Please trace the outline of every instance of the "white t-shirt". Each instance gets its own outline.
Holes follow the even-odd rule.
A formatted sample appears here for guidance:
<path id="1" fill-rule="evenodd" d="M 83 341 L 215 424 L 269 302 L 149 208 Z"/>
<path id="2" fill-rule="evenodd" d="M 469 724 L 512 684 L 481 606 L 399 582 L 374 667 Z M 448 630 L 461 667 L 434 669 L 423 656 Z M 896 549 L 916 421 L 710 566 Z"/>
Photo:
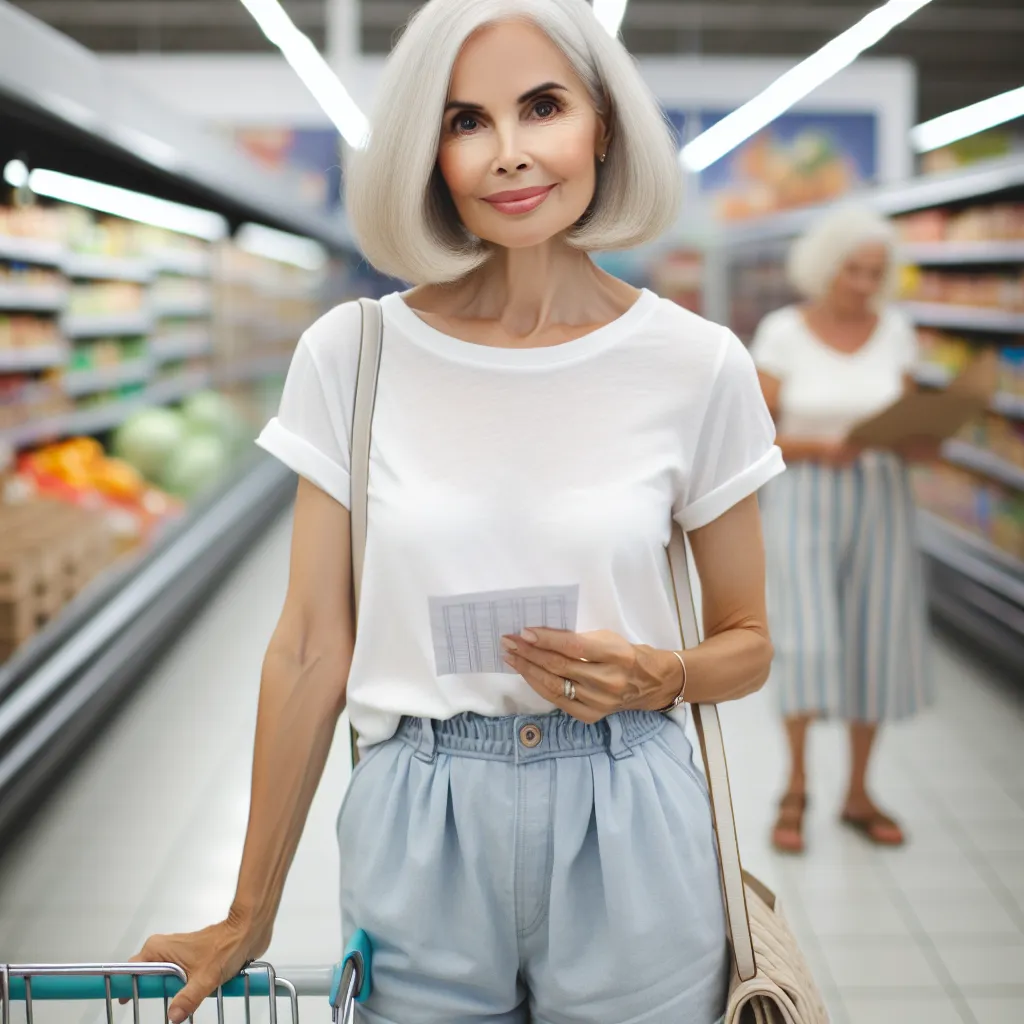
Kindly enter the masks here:
<path id="1" fill-rule="evenodd" d="M 519 349 L 489 347 L 453 338 L 427 325 L 396 293 L 383 298 L 384 343 L 372 433 L 367 542 L 359 625 L 346 696 L 350 717 L 366 747 L 391 737 L 402 715 L 446 719 L 467 711 L 489 716 L 542 713 L 553 709 L 516 673 L 437 674 L 427 599 L 511 588 L 579 585 L 577 630 L 614 629 L 632 642 L 670 648 L 680 645 L 665 551 L 673 515 L 687 531 L 703 527 L 784 469 L 752 361 L 734 334 L 646 291 L 624 316 L 578 339 L 550 347 Z M 277 415 L 257 443 L 344 505 L 350 505 L 349 442 L 360 333 L 359 305 L 347 302 L 324 315 L 300 338 Z"/>
<path id="2" fill-rule="evenodd" d="M 879 412 L 902 396 L 905 375 L 917 361 L 917 340 L 911 324 L 898 310 L 888 306 L 880 315 L 876 329 L 866 343 L 854 353 L 843 353 L 825 343 L 811 330 L 798 306 L 787 306 L 768 315 L 760 322 L 750 349 L 757 368 L 780 381 L 779 404 L 779 432 L 780 436 L 839 441 L 858 422 Z"/>

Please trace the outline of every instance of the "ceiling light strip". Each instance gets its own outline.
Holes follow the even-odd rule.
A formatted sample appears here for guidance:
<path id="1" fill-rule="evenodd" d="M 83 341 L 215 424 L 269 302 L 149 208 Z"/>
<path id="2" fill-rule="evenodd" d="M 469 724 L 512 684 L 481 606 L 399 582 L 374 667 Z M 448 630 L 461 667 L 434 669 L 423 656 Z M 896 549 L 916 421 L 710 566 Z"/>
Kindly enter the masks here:
<path id="1" fill-rule="evenodd" d="M 921 153 L 930 151 L 1020 117 L 1024 117 L 1024 85 L 922 123 L 911 129 L 910 138 L 914 149 Z"/>
<path id="2" fill-rule="evenodd" d="M 327 62 L 308 37 L 297 28 L 277 0 L 241 0 L 269 41 L 275 45 L 349 145 L 355 148 L 363 148 L 369 133 L 369 122 Z"/>
<path id="3" fill-rule="evenodd" d="M 862 52 L 875 44 L 899 24 L 927 4 L 931 0 L 889 0 L 774 81 L 765 90 L 712 126 L 680 150 L 684 166 L 693 171 L 704 170 L 773 120 L 856 59 Z"/>

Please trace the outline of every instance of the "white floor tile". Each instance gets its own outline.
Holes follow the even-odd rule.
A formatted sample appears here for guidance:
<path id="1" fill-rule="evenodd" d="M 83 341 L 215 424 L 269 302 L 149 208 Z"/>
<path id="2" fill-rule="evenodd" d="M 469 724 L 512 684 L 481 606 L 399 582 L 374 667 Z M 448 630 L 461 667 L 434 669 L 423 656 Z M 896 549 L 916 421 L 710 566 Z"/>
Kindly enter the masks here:
<path id="1" fill-rule="evenodd" d="M 963 1024 L 963 1017 L 947 996 L 928 994 L 906 994 L 885 998 L 874 995 L 866 996 L 847 992 L 843 1000 L 850 1024 Z"/>
<path id="2" fill-rule="evenodd" d="M 906 898 L 924 931 L 933 936 L 950 935 L 1005 936 L 1013 938 L 1022 936 L 1017 922 L 995 896 L 986 890 L 960 889 L 951 885 L 945 889 L 913 889 L 906 892 Z"/>
<path id="3" fill-rule="evenodd" d="M 934 991 L 937 995 L 941 989 L 940 979 L 936 976 L 923 953 L 918 947 L 899 940 L 860 939 L 823 939 L 820 944 L 832 978 L 841 991 L 852 989 L 909 989 Z"/>
<path id="4" fill-rule="evenodd" d="M 934 939 L 939 955 L 957 986 L 963 990 L 990 990 L 994 986 L 1021 985 L 1024 990 L 1024 936 L 1017 940 L 989 938 L 967 937 L 948 938 L 940 936 Z"/>
<path id="5" fill-rule="evenodd" d="M 816 936 L 820 938 L 867 936 L 888 936 L 904 938 L 909 944 L 913 941 L 908 927 L 889 894 L 881 890 L 854 891 L 848 890 L 838 890 L 832 893 L 816 894 L 804 903 L 804 912 Z"/>
<path id="6" fill-rule="evenodd" d="M 1004 997 L 967 997 L 967 1002 L 976 1019 L 979 1024 L 1019 1024 L 1024 1018 L 1024 994 L 1016 996 Z"/>

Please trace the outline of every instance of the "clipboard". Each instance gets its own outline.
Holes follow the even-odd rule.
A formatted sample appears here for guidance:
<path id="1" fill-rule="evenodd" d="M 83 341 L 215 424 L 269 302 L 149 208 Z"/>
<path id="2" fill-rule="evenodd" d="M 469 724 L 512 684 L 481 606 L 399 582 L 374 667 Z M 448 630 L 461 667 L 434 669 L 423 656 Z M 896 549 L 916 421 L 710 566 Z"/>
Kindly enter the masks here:
<path id="1" fill-rule="evenodd" d="M 855 425 L 846 437 L 848 442 L 865 448 L 882 449 L 896 448 L 911 441 L 924 439 L 942 441 L 954 436 L 969 422 L 987 409 L 996 390 L 997 378 L 997 356 L 994 349 L 988 349 L 980 355 L 942 391 L 913 391 L 904 395 L 881 412 Z"/>

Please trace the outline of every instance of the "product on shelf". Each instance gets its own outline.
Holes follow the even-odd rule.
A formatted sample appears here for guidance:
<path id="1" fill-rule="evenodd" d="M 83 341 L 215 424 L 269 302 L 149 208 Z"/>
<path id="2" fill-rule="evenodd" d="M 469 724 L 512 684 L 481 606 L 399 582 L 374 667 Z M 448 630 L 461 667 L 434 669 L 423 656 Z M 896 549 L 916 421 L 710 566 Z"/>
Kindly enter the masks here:
<path id="1" fill-rule="evenodd" d="M 992 453 L 1011 465 L 1024 469 L 1024 422 L 991 413 L 967 425 L 957 437 L 977 448 Z"/>
<path id="2" fill-rule="evenodd" d="M 1011 271 L 969 273 L 944 269 L 926 270 L 911 266 L 904 268 L 901 276 L 902 296 L 906 300 L 1017 311 L 1024 310 L 1024 272 L 1015 270 Z"/>
<path id="3" fill-rule="evenodd" d="M 941 464 L 932 467 L 917 469 L 914 473 L 915 494 L 919 505 L 946 520 L 986 540 L 997 548 L 1018 559 L 1024 559 L 1024 493 L 980 478 L 974 474 L 956 467 Z"/>
<path id="4" fill-rule="evenodd" d="M 994 203 L 973 206 L 958 210 L 936 208 L 907 214 L 894 218 L 894 224 L 902 241 L 910 243 L 1003 241 L 1024 239 L 1024 203 Z"/>
<path id="5" fill-rule="evenodd" d="M 62 340 L 59 328 L 54 320 L 31 315 L 14 314 L 9 316 L 0 312 L 0 354 L 8 350 L 18 350 L 49 347 L 59 344 Z"/>

